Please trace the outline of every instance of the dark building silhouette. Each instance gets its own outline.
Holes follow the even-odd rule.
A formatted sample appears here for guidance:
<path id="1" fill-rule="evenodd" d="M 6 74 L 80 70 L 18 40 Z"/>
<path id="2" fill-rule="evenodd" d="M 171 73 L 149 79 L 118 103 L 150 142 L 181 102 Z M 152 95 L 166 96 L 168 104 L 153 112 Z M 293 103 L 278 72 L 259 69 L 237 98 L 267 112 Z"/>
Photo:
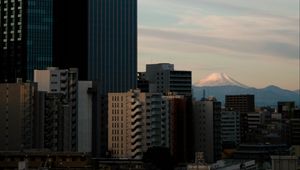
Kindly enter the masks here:
<path id="1" fill-rule="evenodd" d="M 93 116 L 93 127 L 94 131 L 93 150 L 96 156 L 105 156 L 107 149 L 107 92 L 126 92 L 130 89 L 136 88 L 137 84 L 137 0 L 81 0 L 77 1 L 65 0 L 54 0 L 54 42 L 54 52 L 53 65 L 62 68 L 74 67 L 78 68 L 80 80 L 89 80 L 93 81 L 95 85 L 94 90 L 95 96 L 92 100 L 99 105 L 93 108 L 98 110 Z"/>
<path id="2" fill-rule="evenodd" d="M 281 101 L 277 103 L 277 112 L 282 114 L 282 118 L 287 119 L 287 118 L 291 118 L 293 117 L 293 113 L 295 108 L 295 102 L 291 101 Z"/>
<path id="3" fill-rule="evenodd" d="M 248 130 L 247 117 L 247 113 L 255 112 L 255 97 L 256 96 L 247 94 L 245 95 L 226 95 L 225 98 L 225 107 L 226 109 L 236 111 L 240 113 L 240 119 L 241 127 L 240 125 L 241 131 L 241 142 L 247 142 L 246 139 L 246 135 Z"/>
<path id="4" fill-rule="evenodd" d="M 137 86 L 139 90 L 140 88 L 141 92 L 149 92 L 149 81 L 145 79 L 145 75 L 144 74 L 146 73 L 138 72 L 137 77 Z"/>
<path id="5" fill-rule="evenodd" d="M 136 88 L 137 84 L 137 4 L 137 0 L 90 0 L 88 6 L 88 56 L 87 66 L 88 79 L 97 82 L 98 86 L 97 90 L 100 95 L 101 99 L 98 99 L 101 104 L 99 114 L 94 115 L 93 119 L 97 121 L 94 127 L 94 142 L 93 147 L 94 155 L 102 157 L 106 155 L 108 138 L 108 123 L 107 114 L 108 110 L 107 105 L 107 92 L 126 92 L 130 89 Z"/>
<path id="6" fill-rule="evenodd" d="M 87 40 L 88 32 L 87 33 L 88 28 L 87 24 L 88 24 L 87 12 L 88 8 L 88 0 L 53 0 L 53 13 L 54 19 L 53 38 L 54 42 L 53 47 L 53 66 L 58 67 L 62 69 L 71 68 L 78 68 L 79 72 L 79 80 L 87 80 L 88 54 L 87 48 L 88 46 Z"/>
<path id="7" fill-rule="evenodd" d="M 52 64 L 53 46 L 53 7 L 52 0 L 26 0 L 14 1 L 0 0 L 0 73 L 0 82 L 15 82 L 16 78 L 21 78 L 24 80 L 33 80 L 33 69 L 43 69 Z"/>

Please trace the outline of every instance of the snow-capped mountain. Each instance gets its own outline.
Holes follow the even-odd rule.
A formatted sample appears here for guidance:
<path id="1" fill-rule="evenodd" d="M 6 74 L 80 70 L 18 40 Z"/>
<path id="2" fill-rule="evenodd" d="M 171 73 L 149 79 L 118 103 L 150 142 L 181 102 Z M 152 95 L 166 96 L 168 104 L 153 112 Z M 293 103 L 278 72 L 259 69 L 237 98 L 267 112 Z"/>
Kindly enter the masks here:
<path id="1" fill-rule="evenodd" d="M 204 89 L 207 96 L 213 96 L 215 97 L 224 104 L 225 102 L 225 95 L 251 94 L 255 95 L 255 100 L 256 106 L 276 106 L 278 101 L 295 101 L 296 105 L 300 105 L 300 94 L 293 91 L 282 89 L 279 87 L 271 85 L 267 87 L 260 89 L 255 88 L 247 86 L 235 80 L 229 76 L 223 73 L 214 73 L 201 80 L 194 84 L 193 89 L 193 94 L 196 99 L 202 99 Z"/>
<path id="2" fill-rule="evenodd" d="M 247 88 L 249 87 L 235 80 L 226 74 L 224 73 L 213 73 L 202 79 L 194 84 L 194 86 L 200 87 L 207 86 L 237 86 L 245 88 Z"/>

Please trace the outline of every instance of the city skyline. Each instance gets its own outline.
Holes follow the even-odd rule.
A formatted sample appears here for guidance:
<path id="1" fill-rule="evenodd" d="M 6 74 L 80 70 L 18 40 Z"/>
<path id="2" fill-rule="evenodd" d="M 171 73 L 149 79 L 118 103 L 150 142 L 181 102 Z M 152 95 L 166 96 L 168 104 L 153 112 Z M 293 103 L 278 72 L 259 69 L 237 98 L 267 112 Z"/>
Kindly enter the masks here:
<path id="1" fill-rule="evenodd" d="M 145 71 L 145 64 L 158 63 L 172 63 L 176 65 L 176 70 L 189 70 L 193 71 L 193 84 L 213 72 L 224 72 L 235 78 L 239 81 L 251 87 L 263 88 L 269 85 L 275 85 L 285 89 L 294 90 L 299 89 L 299 1 L 287 0 L 288 1 L 272 0 L 256 1 L 220 0 L 204 0 L 200 1 L 192 0 L 182 1 L 176 0 L 154 1 L 139 0 L 138 22 L 139 26 L 138 41 L 138 71 Z"/>

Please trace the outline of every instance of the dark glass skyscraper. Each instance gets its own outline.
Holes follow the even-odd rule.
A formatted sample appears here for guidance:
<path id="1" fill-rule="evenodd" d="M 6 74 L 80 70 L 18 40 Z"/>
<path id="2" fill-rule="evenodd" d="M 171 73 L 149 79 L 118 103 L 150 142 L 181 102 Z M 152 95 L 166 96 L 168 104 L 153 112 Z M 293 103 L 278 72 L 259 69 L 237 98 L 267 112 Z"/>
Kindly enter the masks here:
<path id="1" fill-rule="evenodd" d="M 88 0 L 53 0 L 53 13 L 54 19 L 53 42 L 54 40 L 53 49 L 53 66 L 63 69 L 73 68 L 74 67 L 79 69 L 79 80 L 87 80 L 87 62 L 88 57 L 87 46 L 88 46 L 87 39 L 88 20 L 87 15 L 87 10 Z"/>
<path id="2" fill-rule="evenodd" d="M 44 69 L 52 64 L 52 46 L 53 42 L 52 38 L 53 32 L 53 5 L 52 0 L 16 0 L 12 1 L 4 0 L 0 0 L 0 73 L 0 82 L 4 82 L 6 80 L 9 82 L 14 82 L 18 78 L 23 78 L 23 80 L 33 80 L 33 69 Z"/>
<path id="3" fill-rule="evenodd" d="M 88 27 L 88 79 L 100 82 L 101 86 L 101 93 L 104 94 L 108 92 L 125 92 L 132 88 L 136 88 L 137 76 L 137 0 L 89 0 L 88 11 L 88 16 L 89 20 Z"/>
<path id="4" fill-rule="evenodd" d="M 93 151 L 95 156 L 99 157 L 104 157 L 107 152 L 108 132 L 108 119 L 107 115 L 108 111 L 107 92 L 127 92 L 129 89 L 136 88 L 137 80 L 137 0 L 89 0 L 88 9 L 88 79 L 97 82 L 98 86 L 98 95 L 101 96 L 99 103 L 101 103 L 98 113 L 93 115 Z"/>

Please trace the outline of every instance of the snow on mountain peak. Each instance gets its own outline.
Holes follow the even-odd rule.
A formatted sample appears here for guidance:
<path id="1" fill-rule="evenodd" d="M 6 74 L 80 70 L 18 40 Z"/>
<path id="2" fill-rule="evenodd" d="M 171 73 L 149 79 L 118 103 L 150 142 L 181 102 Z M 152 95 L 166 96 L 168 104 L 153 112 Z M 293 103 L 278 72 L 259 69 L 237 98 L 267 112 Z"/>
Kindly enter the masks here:
<path id="1" fill-rule="evenodd" d="M 246 88 L 248 88 L 248 86 L 242 84 L 232 78 L 226 74 L 224 73 L 212 73 L 203 79 L 195 83 L 195 86 L 227 86 L 229 85 L 234 86 L 238 86 Z"/>

